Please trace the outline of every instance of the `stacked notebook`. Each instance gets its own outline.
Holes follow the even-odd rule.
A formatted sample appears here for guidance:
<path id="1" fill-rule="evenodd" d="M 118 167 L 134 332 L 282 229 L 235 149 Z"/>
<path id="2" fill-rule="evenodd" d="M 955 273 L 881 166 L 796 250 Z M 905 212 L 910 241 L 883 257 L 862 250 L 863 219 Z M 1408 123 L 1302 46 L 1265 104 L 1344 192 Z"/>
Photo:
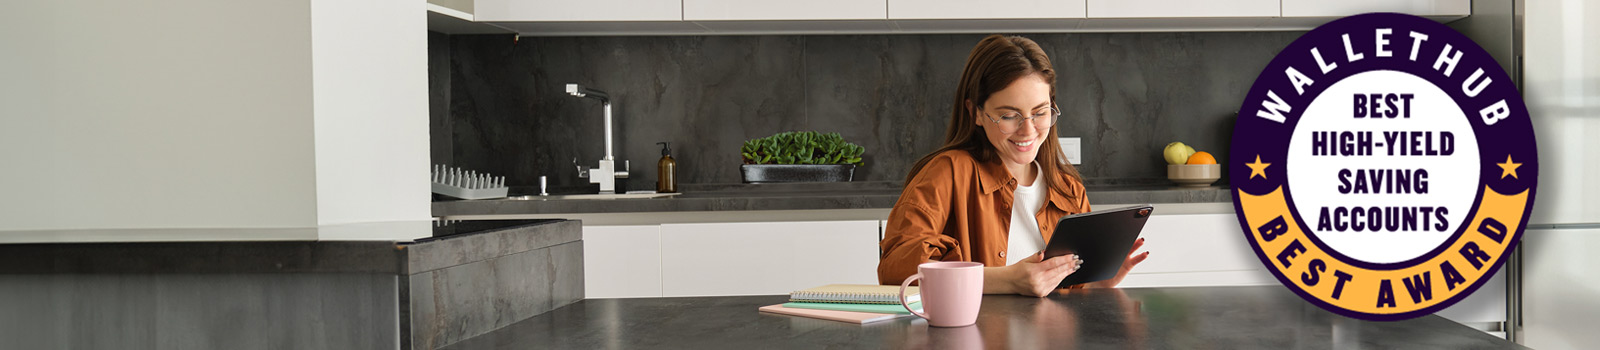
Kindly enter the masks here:
<path id="1" fill-rule="evenodd" d="M 911 314 L 900 303 L 898 286 L 834 284 L 792 292 L 788 303 L 760 307 L 760 311 L 774 313 L 862 324 L 892 319 Z M 920 296 L 916 287 L 911 287 L 906 289 L 907 299 L 912 308 L 920 309 Z"/>

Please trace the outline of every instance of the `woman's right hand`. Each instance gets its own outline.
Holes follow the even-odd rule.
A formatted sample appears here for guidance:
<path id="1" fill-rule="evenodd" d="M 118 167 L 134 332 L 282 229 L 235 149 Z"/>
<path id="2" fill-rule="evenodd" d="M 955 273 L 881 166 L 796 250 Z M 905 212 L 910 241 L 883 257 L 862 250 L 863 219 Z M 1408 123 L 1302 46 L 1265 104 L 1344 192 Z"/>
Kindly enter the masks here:
<path id="1" fill-rule="evenodd" d="M 1016 294 L 1044 297 L 1048 295 L 1057 288 L 1060 282 L 1069 275 L 1076 272 L 1083 261 L 1074 254 L 1068 254 L 1047 259 L 1043 259 L 1042 252 L 1033 255 L 1008 267 L 1012 271 L 1011 285 Z"/>

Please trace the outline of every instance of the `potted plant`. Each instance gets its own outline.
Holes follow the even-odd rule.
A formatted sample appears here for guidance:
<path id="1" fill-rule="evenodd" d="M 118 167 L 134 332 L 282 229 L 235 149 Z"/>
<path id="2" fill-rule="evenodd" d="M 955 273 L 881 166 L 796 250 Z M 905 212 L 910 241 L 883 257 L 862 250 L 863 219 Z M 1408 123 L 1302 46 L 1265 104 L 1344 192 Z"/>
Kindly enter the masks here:
<path id="1" fill-rule="evenodd" d="M 745 183 L 794 182 L 851 182 L 854 168 L 862 164 L 861 156 L 865 150 L 862 146 L 847 142 L 837 133 L 820 133 L 812 131 L 784 132 L 770 136 L 746 141 L 740 150 L 744 160 L 741 171 Z"/>

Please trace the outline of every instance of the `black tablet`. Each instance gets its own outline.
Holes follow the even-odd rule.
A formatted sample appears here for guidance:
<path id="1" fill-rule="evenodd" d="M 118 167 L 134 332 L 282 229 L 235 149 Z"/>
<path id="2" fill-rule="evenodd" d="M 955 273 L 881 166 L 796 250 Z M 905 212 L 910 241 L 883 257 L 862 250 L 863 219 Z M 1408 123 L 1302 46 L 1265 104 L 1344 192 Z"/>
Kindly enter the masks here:
<path id="1" fill-rule="evenodd" d="M 1149 204 L 1117 209 L 1090 212 L 1065 216 L 1059 220 L 1043 255 L 1045 259 L 1068 254 L 1076 254 L 1084 261 L 1079 270 L 1071 274 L 1062 281 L 1058 288 L 1066 288 L 1071 285 L 1105 280 L 1114 277 L 1129 254 L 1133 244 L 1140 234 L 1153 209 Z"/>

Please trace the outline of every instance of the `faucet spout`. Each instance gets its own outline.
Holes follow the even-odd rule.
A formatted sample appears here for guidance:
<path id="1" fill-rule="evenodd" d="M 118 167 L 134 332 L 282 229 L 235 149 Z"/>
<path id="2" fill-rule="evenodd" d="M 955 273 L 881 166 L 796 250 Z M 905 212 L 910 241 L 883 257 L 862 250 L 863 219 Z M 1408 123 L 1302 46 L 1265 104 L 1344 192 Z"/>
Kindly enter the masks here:
<path id="1" fill-rule="evenodd" d="M 610 99 L 608 94 L 602 91 L 572 83 L 566 84 L 566 92 L 572 96 L 598 99 L 603 103 L 603 109 L 605 134 L 605 158 L 602 160 L 614 160 L 613 145 L 612 108 Z"/>
<path id="2" fill-rule="evenodd" d="M 565 87 L 566 92 L 570 95 L 583 98 L 592 98 L 600 100 L 603 105 L 603 109 L 605 133 L 605 157 L 601 159 L 596 167 L 588 171 L 589 182 L 599 184 L 601 193 L 615 190 L 616 177 L 627 177 L 627 171 L 617 172 L 614 165 L 613 140 L 612 105 L 609 95 L 605 92 L 573 83 L 568 83 Z M 582 170 L 580 166 L 580 175 Z"/>

